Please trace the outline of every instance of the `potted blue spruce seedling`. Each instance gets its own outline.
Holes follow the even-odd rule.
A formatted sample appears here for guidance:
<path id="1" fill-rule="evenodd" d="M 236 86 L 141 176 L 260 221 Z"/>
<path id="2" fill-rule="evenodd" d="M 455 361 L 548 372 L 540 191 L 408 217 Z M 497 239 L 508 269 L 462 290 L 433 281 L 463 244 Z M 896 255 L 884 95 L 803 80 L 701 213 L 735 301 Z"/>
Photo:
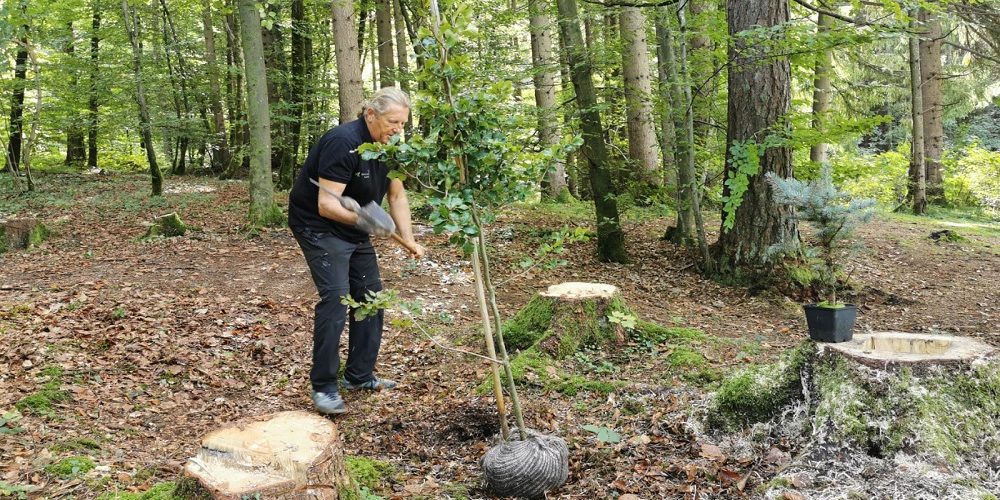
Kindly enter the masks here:
<path id="1" fill-rule="evenodd" d="M 851 238 L 857 226 L 870 220 L 874 213 L 875 201 L 870 199 L 855 199 L 849 194 L 839 190 L 833 184 L 830 167 L 823 165 L 819 178 L 809 181 L 781 178 L 769 173 L 767 179 L 773 189 L 776 201 L 795 208 L 795 218 L 809 224 L 814 229 L 805 242 L 803 252 L 821 288 L 822 302 L 804 305 L 810 338 L 825 342 L 843 342 L 851 339 L 856 316 L 856 305 L 839 302 L 837 295 L 838 278 L 842 273 L 844 260 L 857 248 Z"/>

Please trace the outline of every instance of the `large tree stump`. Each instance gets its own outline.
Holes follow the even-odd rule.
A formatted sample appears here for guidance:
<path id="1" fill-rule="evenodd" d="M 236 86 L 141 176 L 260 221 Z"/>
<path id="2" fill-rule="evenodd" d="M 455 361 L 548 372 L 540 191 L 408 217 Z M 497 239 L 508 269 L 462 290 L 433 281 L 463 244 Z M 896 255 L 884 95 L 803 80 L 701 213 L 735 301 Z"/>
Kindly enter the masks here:
<path id="1" fill-rule="evenodd" d="M 30 248 L 39 244 L 49 237 L 49 231 L 43 223 L 35 219 L 26 218 L 28 219 L 22 219 L 0 220 L 0 253 L 4 253 L 10 250 Z"/>
<path id="2" fill-rule="evenodd" d="M 168 237 L 183 236 L 188 229 L 187 225 L 183 223 L 177 213 L 169 213 L 155 218 L 154 222 L 149 227 L 143 238 L 145 239 L 159 237 Z"/>
<path id="3" fill-rule="evenodd" d="M 786 465 L 764 496 L 771 499 L 789 488 L 806 497 L 841 498 L 984 498 L 987 493 L 1000 491 L 1000 362 L 994 348 L 972 338 L 893 332 L 854 335 L 853 341 L 837 344 L 807 344 L 775 365 L 751 369 L 726 380 L 710 406 L 709 423 L 761 422 L 772 416 L 771 433 L 785 433 L 784 439 L 799 440 L 796 458 Z"/>
<path id="4" fill-rule="evenodd" d="M 622 323 L 609 320 L 616 317 L 616 312 L 623 318 L 634 317 L 628 310 L 617 289 L 614 285 L 592 283 L 567 282 L 552 286 L 537 295 L 509 321 L 503 327 L 503 335 L 509 349 L 522 350 L 535 346 L 555 359 L 562 359 L 573 354 L 584 345 L 600 346 L 623 341 L 626 335 Z"/>
<path id="5" fill-rule="evenodd" d="M 338 429 L 331 421 L 315 414 L 299 411 L 288 411 L 264 416 L 209 433 L 203 438 L 201 450 L 185 466 L 185 474 L 195 479 L 213 498 L 221 499 L 263 498 L 274 499 L 327 499 L 358 498 L 358 492 L 345 468 Z"/>

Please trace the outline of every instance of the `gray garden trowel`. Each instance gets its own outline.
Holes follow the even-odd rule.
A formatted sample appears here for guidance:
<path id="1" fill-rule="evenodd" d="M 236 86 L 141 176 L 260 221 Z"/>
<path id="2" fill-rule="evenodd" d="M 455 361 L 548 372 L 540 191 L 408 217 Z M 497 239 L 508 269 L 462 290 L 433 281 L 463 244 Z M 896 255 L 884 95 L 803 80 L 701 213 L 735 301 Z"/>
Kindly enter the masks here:
<path id="1" fill-rule="evenodd" d="M 310 181 L 319 188 L 336 199 L 345 208 L 356 213 L 360 219 L 364 220 L 364 225 L 375 230 L 375 234 L 387 234 L 402 245 L 413 254 L 419 253 L 416 247 L 411 243 L 403 239 L 396 231 L 396 226 L 390 215 L 377 204 L 373 201 L 361 207 L 357 202 L 352 199 L 347 201 L 346 197 L 340 195 L 325 188 L 319 184 L 317 180 L 310 178 Z"/>

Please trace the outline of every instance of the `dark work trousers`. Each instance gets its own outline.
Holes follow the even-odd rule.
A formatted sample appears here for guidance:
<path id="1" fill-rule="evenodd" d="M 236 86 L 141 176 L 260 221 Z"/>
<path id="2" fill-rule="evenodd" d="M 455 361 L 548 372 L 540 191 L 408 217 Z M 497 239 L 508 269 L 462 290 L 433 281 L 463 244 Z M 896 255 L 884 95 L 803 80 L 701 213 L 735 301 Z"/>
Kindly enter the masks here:
<path id="1" fill-rule="evenodd" d="M 384 314 L 383 310 L 361 321 L 356 321 L 353 314 L 348 315 L 348 306 L 341 303 L 341 297 L 348 293 L 357 301 L 363 301 L 368 291 L 376 292 L 382 289 L 377 257 L 371 242 L 353 243 L 341 239 L 329 233 L 316 232 L 307 228 L 295 227 L 292 231 L 303 252 L 320 298 L 315 307 L 312 366 L 310 375 L 313 391 L 332 393 L 338 392 L 339 349 L 341 334 L 348 321 L 349 343 L 345 379 L 352 383 L 362 383 L 371 380 L 381 342 Z"/>

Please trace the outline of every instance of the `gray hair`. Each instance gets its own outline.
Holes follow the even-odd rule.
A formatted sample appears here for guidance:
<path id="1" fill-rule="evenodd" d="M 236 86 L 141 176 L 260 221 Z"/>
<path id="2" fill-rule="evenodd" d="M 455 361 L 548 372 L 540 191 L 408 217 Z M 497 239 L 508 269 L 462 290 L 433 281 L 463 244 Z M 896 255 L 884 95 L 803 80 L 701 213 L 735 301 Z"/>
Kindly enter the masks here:
<path id="1" fill-rule="evenodd" d="M 385 113 L 392 105 L 400 106 L 408 109 L 411 108 L 411 103 L 407 94 L 398 88 L 394 87 L 385 87 L 376 91 L 372 98 L 364 104 L 361 111 L 362 115 L 366 113 L 368 109 L 374 110 L 376 114 L 381 115 Z"/>

